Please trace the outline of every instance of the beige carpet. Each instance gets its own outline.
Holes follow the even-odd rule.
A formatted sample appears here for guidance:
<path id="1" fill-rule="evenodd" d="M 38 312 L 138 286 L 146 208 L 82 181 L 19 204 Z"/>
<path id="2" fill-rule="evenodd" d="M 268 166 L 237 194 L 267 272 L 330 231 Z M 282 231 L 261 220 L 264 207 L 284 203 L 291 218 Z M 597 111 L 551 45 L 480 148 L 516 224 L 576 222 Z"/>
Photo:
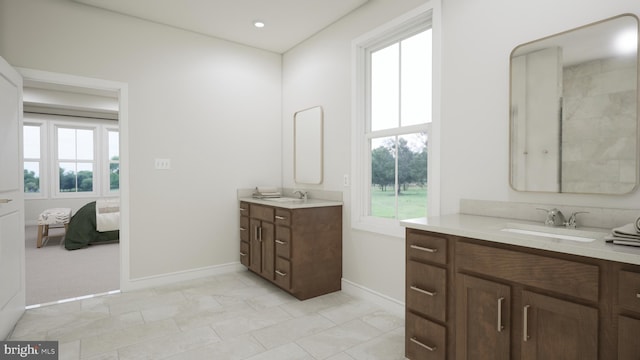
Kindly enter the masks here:
<path id="1" fill-rule="evenodd" d="M 25 230 L 26 282 L 26 305 L 42 304 L 75 297 L 106 292 L 119 289 L 119 243 L 113 243 L 92 245 L 87 248 L 69 251 L 64 248 L 63 228 L 51 228 L 49 232 L 50 237 L 40 249 L 36 247 L 37 226 L 26 226 Z"/>

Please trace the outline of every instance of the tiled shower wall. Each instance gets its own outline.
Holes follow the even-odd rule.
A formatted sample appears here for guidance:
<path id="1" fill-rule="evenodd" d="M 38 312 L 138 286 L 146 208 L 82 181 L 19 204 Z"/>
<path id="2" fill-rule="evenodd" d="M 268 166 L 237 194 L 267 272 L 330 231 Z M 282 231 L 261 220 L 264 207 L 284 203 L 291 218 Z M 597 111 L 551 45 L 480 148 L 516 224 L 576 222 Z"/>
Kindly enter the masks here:
<path id="1" fill-rule="evenodd" d="M 637 98 L 637 72 L 635 58 L 631 57 L 616 58 L 595 60 L 563 68 L 562 170 L 562 192 L 593 193 L 628 193 L 634 188 L 636 181 L 636 156 L 637 122 L 635 102 Z"/>

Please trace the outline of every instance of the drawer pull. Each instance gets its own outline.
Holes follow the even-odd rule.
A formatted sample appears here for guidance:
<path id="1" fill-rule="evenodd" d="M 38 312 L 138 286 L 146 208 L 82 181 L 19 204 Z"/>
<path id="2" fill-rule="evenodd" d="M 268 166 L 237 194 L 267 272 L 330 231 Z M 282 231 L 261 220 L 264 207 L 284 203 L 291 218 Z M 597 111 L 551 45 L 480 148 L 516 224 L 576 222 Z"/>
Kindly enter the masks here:
<path id="1" fill-rule="evenodd" d="M 286 217 L 284 217 L 276 215 L 275 218 L 275 219 L 280 220 L 286 220 Z"/>
<path id="2" fill-rule="evenodd" d="M 242 252 L 240 252 L 240 256 L 245 257 L 243 256 L 247 256 L 247 254 Z"/>
<path id="3" fill-rule="evenodd" d="M 410 341 L 432 352 L 436 351 L 437 347 L 435 346 L 430 346 L 426 345 L 419 341 L 414 337 L 413 337 L 409 339 L 411 340 Z"/>
<path id="4" fill-rule="evenodd" d="M 437 293 L 435 291 L 431 292 L 414 286 L 409 287 L 413 290 L 426 295 L 431 296 L 435 296 Z"/>
<path id="5" fill-rule="evenodd" d="M 287 273 L 282 272 L 278 270 L 275 271 L 277 275 L 282 276 L 282 277 L 287 276 Z"/>
<path id="6" fill-rule="evenodd" d="M 527 342 L 530 337 L 528 334 L 528 310 L 530 307 L 530 305 L 525 305 L 523 309 L 523 342 Z"/>
<path id="7" fill-rule="evenodd" d="M 276 244 L 283 245 L 284 245 L 287 243 L 281 240 L 276 239 L 276 241 L 275 239 Z"/>
<path id="8" fill-rule="evenodd" d="M 410 245 L 410 248 L 417 250 L 418 250 L 431 253 L 435 253 L 439 250 L 436 248 L 429 248 L 423 247 L 416 245 Z"/>
<path id="9" fill-rule="evenodd" d="M 239 210 L 242 211 L 246 211 L 246 208 L 244 208 L 240 207 Z"/>
<path id="10" fill-rule="evenodd" d="M 240 231 L 246 231 L 246 228 L 240 227 Z"/>
<path id="11" fill-rule="evenodd" d="M 640 293 L 637 293 L 636 296 L 639 300 L 640 298 Z"/>
<path id="12" fill-rule="evenodd" d="M 499 299 L 498 297 L 498 302 L 497 306 L 498 306 L 497 326 L 497 331 L 501 333 L 504 328 L 504 326 L 502 324 L 502 305 L 504 301 L 505 298 L 504 297 L 500 297 Z"/>

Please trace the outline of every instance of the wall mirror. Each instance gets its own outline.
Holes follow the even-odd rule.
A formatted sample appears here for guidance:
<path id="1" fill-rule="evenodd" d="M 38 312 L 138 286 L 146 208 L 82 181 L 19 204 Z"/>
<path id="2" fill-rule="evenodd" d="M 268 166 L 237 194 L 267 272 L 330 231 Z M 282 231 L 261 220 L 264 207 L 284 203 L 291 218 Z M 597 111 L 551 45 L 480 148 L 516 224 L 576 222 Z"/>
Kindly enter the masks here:
<path id="1" fill-rule="evenodd" d="M 625 14 L 517 46 L 510 55 L 510 184 L 514 190 L 564 193 L 623 194 L 633 192 L 638 184 L 638 19 L 635 15 Z"/>
<path id="2" fill-rule="evenodd" d="M 323 180 L 323 112 L 322 107 L 319 106 L 299 111 L 294 114 L 294 179 L 296 183 L 303 184 L 321 184 Z"/>

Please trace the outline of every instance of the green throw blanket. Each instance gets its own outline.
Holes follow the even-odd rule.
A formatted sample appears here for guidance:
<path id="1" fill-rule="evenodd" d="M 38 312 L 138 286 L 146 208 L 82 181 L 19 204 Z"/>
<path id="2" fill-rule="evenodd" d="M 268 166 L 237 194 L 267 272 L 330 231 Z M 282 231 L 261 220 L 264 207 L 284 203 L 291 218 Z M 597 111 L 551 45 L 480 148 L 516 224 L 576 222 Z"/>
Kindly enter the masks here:
<path id="1" fill-rule="evenodd" d="M 117 241 L 119 238 L 119 230 L 104 232 L 99 232 L 96 230 L 97 226 L 96 219 L 96 201 L 87 204 L 82 207 L 74 214 L 69 223 L 67 231 L 65 235 L 65 248 L 68 250 L 74 250 L 84 248 L 91 244 L 95 243 L 111 241 Z"/>

